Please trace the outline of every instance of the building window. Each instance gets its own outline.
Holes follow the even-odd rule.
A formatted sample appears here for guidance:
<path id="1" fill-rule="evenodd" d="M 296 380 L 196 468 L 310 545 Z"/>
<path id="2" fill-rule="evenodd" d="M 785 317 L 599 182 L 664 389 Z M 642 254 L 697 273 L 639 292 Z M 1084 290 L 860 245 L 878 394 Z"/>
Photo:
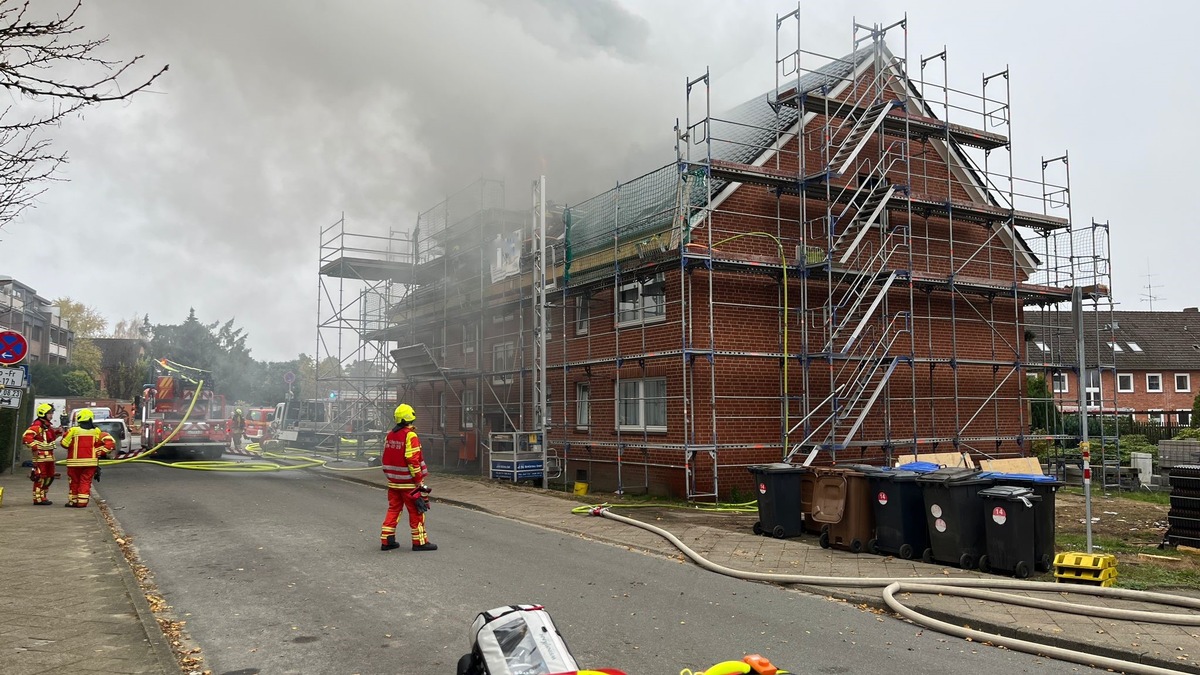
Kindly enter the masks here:
<path id="1" fill-rule="evenodd" d="M 1117 387 L 1118 393 L 1131 393 L 1134 391 L 1133 378 L 1133 373 L 1121 373 L 1117 375 Z"/>
<path id="2" fill-rule="evenodd" d="M 1127 342 L 1127 345 L 1131 351 L 1136 352 L 1143 352 L 1142 348 L 1136 343 L 1132 342 Z"/>
<path id="3" fill-rule="evenodd" d="M 446 392 L 440 392 L 438 396 L 438 428 L 445 430 L 447 423 L 447 415 Z"/>
<path id="4" fill-rule="evenodd" d="M 1161 392 L 1163 391 L 1161 374 L 1146 374 L 1146 388 L 1147 392 Z"/>
<path id="5" fill-rule="evenodd" d="M 1100 407 L 1102 403 L 1101 394 L 1101 372 L 1097 369 L 1087 370 L 1087 381 L 1085 389 L 1085 399 L 1087 407 Z"/>
<path id="6" fill-rule="evenodd" d="M 1184 373 L 1177 373 L 1175 376 L 1175 392 L 1190 392 L 1190 374 Z"/>
<path id="7" fill-rule="evenodd" d="M 628 325 L 648 323 L 665 320 L 665 294 L 664 273 L 659 273 L 645 281 L 637 281 L 623 284 L 618 291 L 618 325 Z"/>
<path id="8" fill-rule="evenodd" d="M 640 380 L 620 381 L 618 391 L 618 425 L 621 430 L 638 431 L 667 431 L 666 408 L 666 378 L 656 378 Z"/>
<path id="9" fill-rule="evenodd" d="M 1176 412 L 1177 414 L 1178 425 L 1185 427 L 1190 426 L 1191 420 L 1191 409 L 1183 409 Z"/>
<path id="10" fill-rule="evenodd" d="M 589 330 L 590 312 L 590 295 L 584 294 L 575 298 L 575 318 L 576 316 L 575 331 L 575 335 L 583 335 L 587 334 Z"/>
<path id="11" fill-rule="evenodd" d="M 1068 373 L 1060 372 L 1052 373 L 1052 391 L 1055 393 L 1069 393 L 1068 377 Z"/>
<path id="12" fill-rule="evenodd" d="M 1162 426 L 1164 423 L 1164 415 L 1162 411 L 1150 411 L 1147 415 L 1148 424 Z"/>
<path id="13" fill-rule="evenodd" d="M 466 354 L 474 353 L 476 351 L 479 338 L 479 324 L 475 322 L 463 323 L 462 330 L 463 353 Z"/>
<path id="14" fill-rule="evenodd" d="M 1108 342 L 1107 344 L 1112 351 L 1117 352 L 1122 352 L 1123 350 L 1120 345 L 1114 342 Z"/>
<path id="15" fill-rule="evenodd" d="M 576 427 L 584 430 L 590 426 L 590 383 L 586 382 L 579 382 L 576 386 Z"/>
<path id="16" fill-rule="evenodd" d="M 1047 346 L 1044 342 L 1040 341 L 1035 341 L 1035 345 L 1043 352 L 1047 352 L 1049 351 Z"/>
<path id="17" fill-rule="evenodd" d="M 460 425 L 462 429 L 474 429 L 474 417 L 476 402 L 476 392 L 472 389 L 467 389 L 462 392 L 461 399 L 462 404 Z"/>
<path id="18" fill-rule="evenodd" d="M 512 372 L 515 368 L 515 352 L 514 342 L 497 343 L 493 345 L 492 384 L 508 384 L 512 382 Z"/>
<path id="19" fill-rule="evenodd" d="M 33 340 L 40 342 L 43 336 L 43 330 L 41 326 L 34 325 L 32 333 Z"/>

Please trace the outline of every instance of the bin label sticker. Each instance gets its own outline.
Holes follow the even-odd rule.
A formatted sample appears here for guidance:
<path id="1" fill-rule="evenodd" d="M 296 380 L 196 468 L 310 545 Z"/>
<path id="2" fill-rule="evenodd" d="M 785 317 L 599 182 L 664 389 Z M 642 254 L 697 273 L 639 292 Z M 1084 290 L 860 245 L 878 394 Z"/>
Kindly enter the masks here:
<path id="1" fill-rule="evenodd" d="M 1002 525 L 1007 521 L 1007 515 L 1005 509 L 1000 506 L 996 506 L 992 512 L 992 518 L 997 524 Z"/>
<path id="2" fill-rule="evenodd" d="M 880 505 L 886 505 L 888 501 L 887 493 L 880 491 L 877 496 L 877 500 Z"/>
<path id="3" fill-rule="evenodd" d="M 765 483 L 766 482 L 761 482 L 758 487 L 760 494 L 766 494 L 767 490 Z"/>
<path id="4" fill-rule="evenodd" d="M 937 504 L 933 504 L 930 510 L 932 515 L 935 519 L 939 518 L 943 515 L 942 508 Z"/>
<path id="5" fill-rule="evenodd" d="M 945 521 L 939 517 L 935 521 L 935 528 L 938 532 L 942 532 L 944 533 L 947 529 L 947 525 Z"/>

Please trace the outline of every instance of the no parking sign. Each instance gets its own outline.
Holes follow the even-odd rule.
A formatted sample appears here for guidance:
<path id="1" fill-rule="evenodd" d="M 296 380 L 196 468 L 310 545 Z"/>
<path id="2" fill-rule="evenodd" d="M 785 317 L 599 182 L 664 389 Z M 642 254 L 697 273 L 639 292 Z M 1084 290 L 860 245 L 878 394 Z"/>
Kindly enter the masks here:
<path id="1" fill-rule="evenodd" d="M 8 330 L 0 331 L 0 364 L 5 365 L 12 365 L 21 362 L 26 356 L 28 352 L 28 344 L 24 336 L 14 331 Z"/>

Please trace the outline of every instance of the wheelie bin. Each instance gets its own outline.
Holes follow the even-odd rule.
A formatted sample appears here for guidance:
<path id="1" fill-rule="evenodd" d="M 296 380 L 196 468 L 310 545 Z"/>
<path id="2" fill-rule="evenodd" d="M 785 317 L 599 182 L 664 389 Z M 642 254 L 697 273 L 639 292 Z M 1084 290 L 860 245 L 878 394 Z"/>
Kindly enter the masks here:
<path id="1" fill-rule="evenodd" d="M 758 503 L 759 520 L 753 526 L 753 533 L 760 535 L 769 535 L 779 538 L 800 536 L 802 532 L 801 485 L 801 477 L 806 471 L 805 467 L 782 463 L 775 463 L 764 465 L 752 465 L 747 468 L 754 477 Z"/>
<path id="2" fill-rule="evenodd" d="M 978 492 L 982 499 L 985 519 L 986 552 L 978 560 L 979 570 L 986 572 L 1008 572 L 1019 578 L 1026 578 L 1036 566 L 1036 536 L 1029 536 L 1036 531 L 1037 506 L 1041 499 L 1033 493 L 1032 488 L 1009 485 L 994 485 Z"/>
<path id="3" fill-rule="evenodd" d="M 857 468 L 840 467 L 826 470 L 815 479 L 812 519 L 822 525 L 819 543 L 824 548 L 835 547 L 857 553 L 864 551 L 869 541 L 874 538 L 874 515 L 870 505 L 870 487 L 866 475 Z"/>
<path id="4" fill-rule="evenodd" d="M 974 569 L 980 556 L 985 553 L 986 542 L 982 499 L 978 493 L 992 484 L 992 479 L 983 477 L 978 470 L 946 467 L 920 476 L 916 480 L 922 488 L 930 546 L 921 557 L 926 562 L 938 562 L 957 565 L 964 569 Z"/>
<path id="5" fill-rule="evenodd" d="M 914 471 L 875 468 L 865 472 L 869 483 L 870 497 L 876 526 L 874 539 L 868 542 L 868 550 L 873 553 L 893 554 L 907 560 L 922 555 L 929 546 L 929 535 L 924 513 L 924 499 L 922 489 L 916 481 L 920 474 Z"/>
<path id="6" fill-rule="evenodd" d="M 992 478 L 997 485 L 1009 485 L 1030 488 L 1040 501 L 1035 504 L 1035 513 L 1034 540 L 1035 544 L 1034 567 L 1037 571 L 1046 572 L 1052 569 L 1055 552 L 1055 500 L 1056 492 L 1064 484 L 1053 476 L 1033 474 L 985 473 L 983 477 Z"/>

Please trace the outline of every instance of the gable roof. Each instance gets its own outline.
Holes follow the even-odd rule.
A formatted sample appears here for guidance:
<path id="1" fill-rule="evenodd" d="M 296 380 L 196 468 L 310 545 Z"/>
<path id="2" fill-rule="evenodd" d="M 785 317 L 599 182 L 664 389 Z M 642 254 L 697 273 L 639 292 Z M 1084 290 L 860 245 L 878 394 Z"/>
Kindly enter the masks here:
<path id="1" fill-rule="evenodd" d="M 1115 359 L 1108 342 L 1111 338 L 1120 349 L 1114 353 L 1117 370 L 1158 371 L 1200 371 L 1200 312 L 1195 307 L 1175 312 L 1130 311 L 1084 312 L 1085 332 L 1092 332 L 1099 328 L 1099 336 L 1087 335 L 1085 341 L 1085 356 L 1088 364 L 1095 364 L 1098 352 L 1102 362 L 1111 363 Z M 1077 357 L 1071 311 L 1048 312 L 1025 310 L 1031 358 L 1044 354 L 1035 342 L 1047 343 L 1057 363 L 1074 363 Z M 1109 330 L 1104 327 L 1117 324 Z"/>

